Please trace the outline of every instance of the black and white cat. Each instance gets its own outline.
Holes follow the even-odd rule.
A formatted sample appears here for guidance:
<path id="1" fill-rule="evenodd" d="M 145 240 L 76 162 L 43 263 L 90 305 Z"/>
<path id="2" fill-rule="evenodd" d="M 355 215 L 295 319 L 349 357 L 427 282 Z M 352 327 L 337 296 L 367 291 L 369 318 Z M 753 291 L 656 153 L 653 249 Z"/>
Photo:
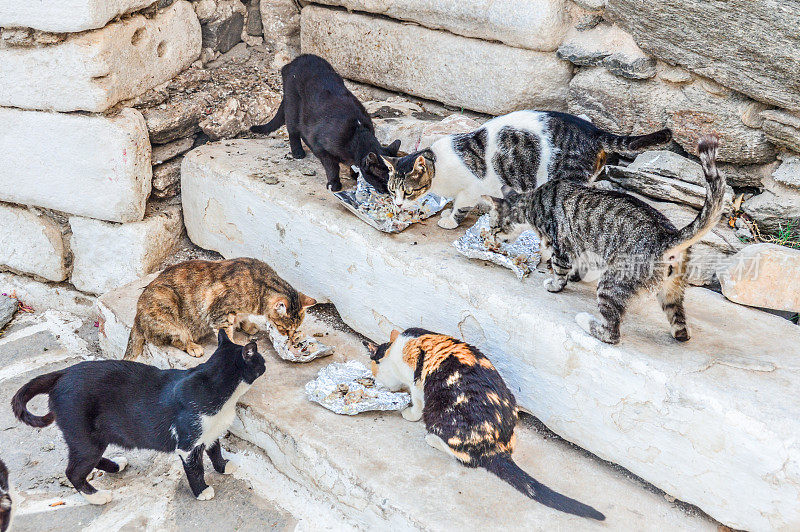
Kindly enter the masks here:
<path id="1" fill-rule="evenodd" d="M 8 471 L 6 466 L 2 460 L 0 460 L 0 532 L 6 532 L 10 527 L 13 516 L 13 501 Z"/>
<path id="2" fill-rule="evenodd" d="M 94 468 L 113 473 L 121 472 L 127 464 L 125 457 L 110 459 L 102 456 L 110 444 L 129 449 L 150 449 L 163 452 L 176 452 L 181 458 L 193 494 L 199 500 L 213 499 L 214 491 L 204 480 L 203 451 L 207 453 L 216 472 L 227 474 L 233 473 L 233 465 L 223 458 L 219 441 L 233 421 L 237 401 L 265 371 L 265 362 L 253 341 L 242 347 L 230 341 L 224 331 L 220 329 L 217 349 L 207 362 L 187 370 L 163 370 L 133 361 L 89 361 L 37 377 L 23 386 L 12 399 L 12 409 L 19 420 L 33 427 L 45 427 L 55 421 L 62 432 L 69 451 L 66 475 L 75 488 L 92 504 L 105 504 L 112 499 L 111 491 L 97 491 L 86 479 Z M 38 417 L 27 410 L 27 403 L 39 394 L 49 394 L 49 413 Z"/>
<path id="3" fill-rule="evenodd" d="M 631 152 L 670 142 L 672 135 L 669 129 L 638 136 L 620 136 L 607 132 L 576 116 L 558 112 L 518 111 L 490 120 L 473 132 L 449 135 L 434 142 L 430 148 L 399 158 L 383 157 L 389 169 L 389 191 L 398 207 L 429 192 L 454 199 L 452 209 L 443 211 L 438 224 L 445 229 L 454 229 L 481 200 L 481 195 L 500 196 L 503 185 L 510 186 L 519 192 L 531 191 L 553 178 L 564 178 L 580 182 L 590 182 L 604 168 L 607 152 Z"/>
<path id="4" fill-rule="evenodd" d="M 326 172 L 327 186 L 333 192 L 341 191 L 342 185 L 339 176 L 339 163 L 355 166 L 369 183 L 381 192 L 387 193 L 388 170 L 379 156 L 396 156 L 401 143 L 397 139 L 389 146 L 383 147 L 376 138 L 371 118 L 361 103 L 346 87 L 342 78 L 326 60 L 315 55 L 303 54 L 282 68 L 283 99 L 274 118 L 265 125 L 250 127 L 251 131 L 263 134 L 272 133 L 285 124 L 287 128 L 292 156 L 297 160 L 305 157 L 301 139 L 320 160 Z"/>

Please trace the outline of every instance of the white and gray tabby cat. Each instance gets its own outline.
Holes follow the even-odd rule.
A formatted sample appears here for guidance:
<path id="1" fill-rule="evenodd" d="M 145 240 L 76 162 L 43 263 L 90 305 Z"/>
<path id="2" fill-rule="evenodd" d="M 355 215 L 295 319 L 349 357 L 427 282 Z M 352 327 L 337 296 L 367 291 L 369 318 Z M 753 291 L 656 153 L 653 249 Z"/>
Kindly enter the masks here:
<path id="1" fill-rule="evenodd" d="M 683 303 L 686 283 L 685 275 L 691 245 L 700 240 L 719 221 L 724 199 L 724 182 L 715 165 L 718 140 L 714 135 L 700 139 L 698 150 L 706 181 L 705 203 L 695 219 L 679 230 L 662 214 L 641 200 L 623 193 L 598 189 L 561 179 L 551 181 L 531 192 L 520 194 L 509 187 L 503 188 L 504 199 L 485 197 L 492 202 L 491 218 L 497 236 L 507 238 L 530 227 L 539 235 L 543 249 L 550 252 L 553 277 L 546 279 L 544 286 L 549 292 L 560 292 L 570 280 L 580 280 L 582 266 L 588 261 L 592 267 L 602 270 L 597 289 L 597 301 L 602 318 L 598 319 L 587 313 L 579 313 L 576 318 L 581 327 L 597 338 L 608 343 L 618 343 L 620 336 L 620 322 L 632 297 L 644 289 L 657 289 L 658 300 L 670 323 L 673 337 L 681 342 L 689 340 Z"/>
<path id="2" fill-rule="evenodd" d="M 445 229 L 454 229 L 481 200 L 482 195 L 500 196 L 502 186 L 507 185 L 520 192 L 529 191 L 555 177 L 587 182 L 595 178 L 605 164 L 607 152 L 632 152 L 670 142 L 672 135 L 669 129 L 638 136 L 620 136 L 607 132 L 576 116 L 559 112 L 517 111 L 491 120 L 473 132 L 446 136 L 433 143 L 430 148 L 401 157 L 383 157 L 389 169 L 388 190 L 399 207 L 429 192 L 454 198 L 452 209 L 444 210 L 438 224 Z"/>
<path id="3" fill-rule="evenodd" d="M 0 460 L 0 532 L 6 532 L 10 527 L 13 515 L 13 502 L 8 472 L 6 467 L 2 460 Z"/>

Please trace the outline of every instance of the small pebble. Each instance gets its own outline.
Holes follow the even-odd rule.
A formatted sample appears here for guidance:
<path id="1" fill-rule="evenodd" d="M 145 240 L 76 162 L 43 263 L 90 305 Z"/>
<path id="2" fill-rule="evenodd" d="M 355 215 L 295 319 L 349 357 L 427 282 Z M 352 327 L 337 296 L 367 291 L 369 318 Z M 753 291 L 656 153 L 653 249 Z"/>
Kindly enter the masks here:
<path id="1" fill-rule="evenodd" d="M 301 174 L 307 176 L 314 176 L 316 175 L 316 171 L 311 168 L 305 167 L 301 169 Z"/>

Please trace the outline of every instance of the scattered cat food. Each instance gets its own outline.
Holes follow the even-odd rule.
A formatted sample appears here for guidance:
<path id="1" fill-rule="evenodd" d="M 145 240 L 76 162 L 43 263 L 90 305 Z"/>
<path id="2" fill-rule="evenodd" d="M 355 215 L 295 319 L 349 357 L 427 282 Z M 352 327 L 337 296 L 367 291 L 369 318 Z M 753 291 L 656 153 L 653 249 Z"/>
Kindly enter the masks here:
<path id="1" fill-rule="evenodd" d="M 501 242 L 496 239 L 491 227 L 489 214 L 480 217 L 475 224 L 460 238 L 453 242 L 454 247 L 462 254 L 470 258 L 489 261 L 512 270 L 521 281 L 538 263 L 541 257 L 540 242 L 533 231 L 525 231 L 513 242 Z"/>
<path id="2" fill-rule="evenodd" d="M 419 222 L 434 215 L 443 209 L 450 200 L 431 193 L 425 195 L 416 202 L 416 208 L 409 210 L 400 210 L 396 207 L 388 194 L 381 194 L 359 176 L 355 189 L 333 193 L 347 208 L 361 220 L 380 231 L 390 233 L 399 233 L 414 223 Z"/>
<path id="3" fill-rule="evenodd" d="M 393 392 L 377 384 L 368 369 L 361 363 L 357 361 L 349 361 L 344 363 L 333 363 L 320 370 L 316 378 L 305 385 L 305 392 L 310 401 L 316 402 L 328 409 L 340 414 L 353 415 L 366 411 L 381 410 L 401 410 L 407 407 L 411 402 L 410 395 L 404 392 Z"/>
<path id="4" fill-rule="evenodd" d="M 278 355 L 284 360 L 302 363 L 333 354 L 334 347 L 325 345 L 311 336 L 296 343 L 290 342 L 289 338 L 280 334 L 275 328 L 270 325 L 267 328 L 269 336 Z"/>

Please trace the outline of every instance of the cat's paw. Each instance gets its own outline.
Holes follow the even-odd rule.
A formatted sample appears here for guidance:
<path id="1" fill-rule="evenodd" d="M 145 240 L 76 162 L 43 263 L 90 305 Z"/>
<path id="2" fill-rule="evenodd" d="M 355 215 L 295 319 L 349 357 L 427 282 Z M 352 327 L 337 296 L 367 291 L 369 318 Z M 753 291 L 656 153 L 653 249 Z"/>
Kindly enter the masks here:
<path id="1" fill-rule="evenodd" d="M 689 341 L 690 337 L 688 330 L 684 327 L 673 331 L 672 335 L 677 341 L 684 342 Z"/>
<path id="2" fill-rule="evenodd" d="M 116 457 L 109 459 L 117 465 L 119 469 L 116 473 L 120 473 L 125 470 L 128 464 L 128 460 L 125 457 L 121 456 L 120 457 Z"/>
<path id="3" fill-rule="evenodd" d="M 113 498 L 112 492 L 107 490 L 99 490 L 94 493 L 90 494 L 82 493 L 81 494 L 90 504 L 95 505 L 104 505 L 111 501 Z"/>
<path id="4" fill-rule="evenodd" d="M 447 209 L 442 210 L 440 214 L 442 218 L 451 217 L 452 215 L 453 210 L 449 208 Z"/>
<path id="5" fill-rule="evenodd" d="M 543 286 L 548 292 L 555 293 L 560 292 L 565 287 L 552 278 L 548 277 L 543 281 Z"/>
<path id="6" fill-rule="evenodd" d="M 593 315 L 586 312 L 582 312 L 576 315 L 576 321 L 581 328 L 590 334 L 592 334 L 592 322 L 596 321 Z"/>
<path id="7" fill-rule="evenodd" d="M 442 216 L 437 223 L 439 227 L 450 230 L 455 229 L 459 226 L 458 222 L 450 216 Z"/>
<path id="8" fill-rule="evenodd" d="M 300 149 L 298 150 L 293 150 L 292 149 L 291 154 L 294 159 L 302 159 L 306 157 L 306 153 L 304 149 Z"/>
<path id="9" fill-rule="evenodd" d="M 187 347 L 186 352 L 191 356 L 199 358 L 204 356 L 204 351 L 203 347 L 197 344 L 193 343 L 189 343 Z"/>
<path id="10" fill-rule="evenodd" d="M 231 461 L 227 461 L 224 469 L 223 474 L 228 475 L 230 475 L 234 473 L 238 470 L 238 466 L 236 464 Z"/>
<path id="11" fill-rule="evenodd" d="M 332 183 L 328 182 L 327 187 L 331 192 L 338 192 L 342 190 L 342 186 L 341 182 Z"/>
<path id="12" fill-rule="evenodd" d="M 214 498 L 215 494 L 214 488 L 210 486 L 206 487 L 201 493 L 196 496 L 197 500 L 202 501 L 210 500 Z"/>
<path id="13" fill-rule="evenodd" d="M 416 422 L 420 420 L 422 416 L 422 412 L 417 410 L 412 406 L 402 409 L 401 413 L 404 419 L 412 422 Z"/>

